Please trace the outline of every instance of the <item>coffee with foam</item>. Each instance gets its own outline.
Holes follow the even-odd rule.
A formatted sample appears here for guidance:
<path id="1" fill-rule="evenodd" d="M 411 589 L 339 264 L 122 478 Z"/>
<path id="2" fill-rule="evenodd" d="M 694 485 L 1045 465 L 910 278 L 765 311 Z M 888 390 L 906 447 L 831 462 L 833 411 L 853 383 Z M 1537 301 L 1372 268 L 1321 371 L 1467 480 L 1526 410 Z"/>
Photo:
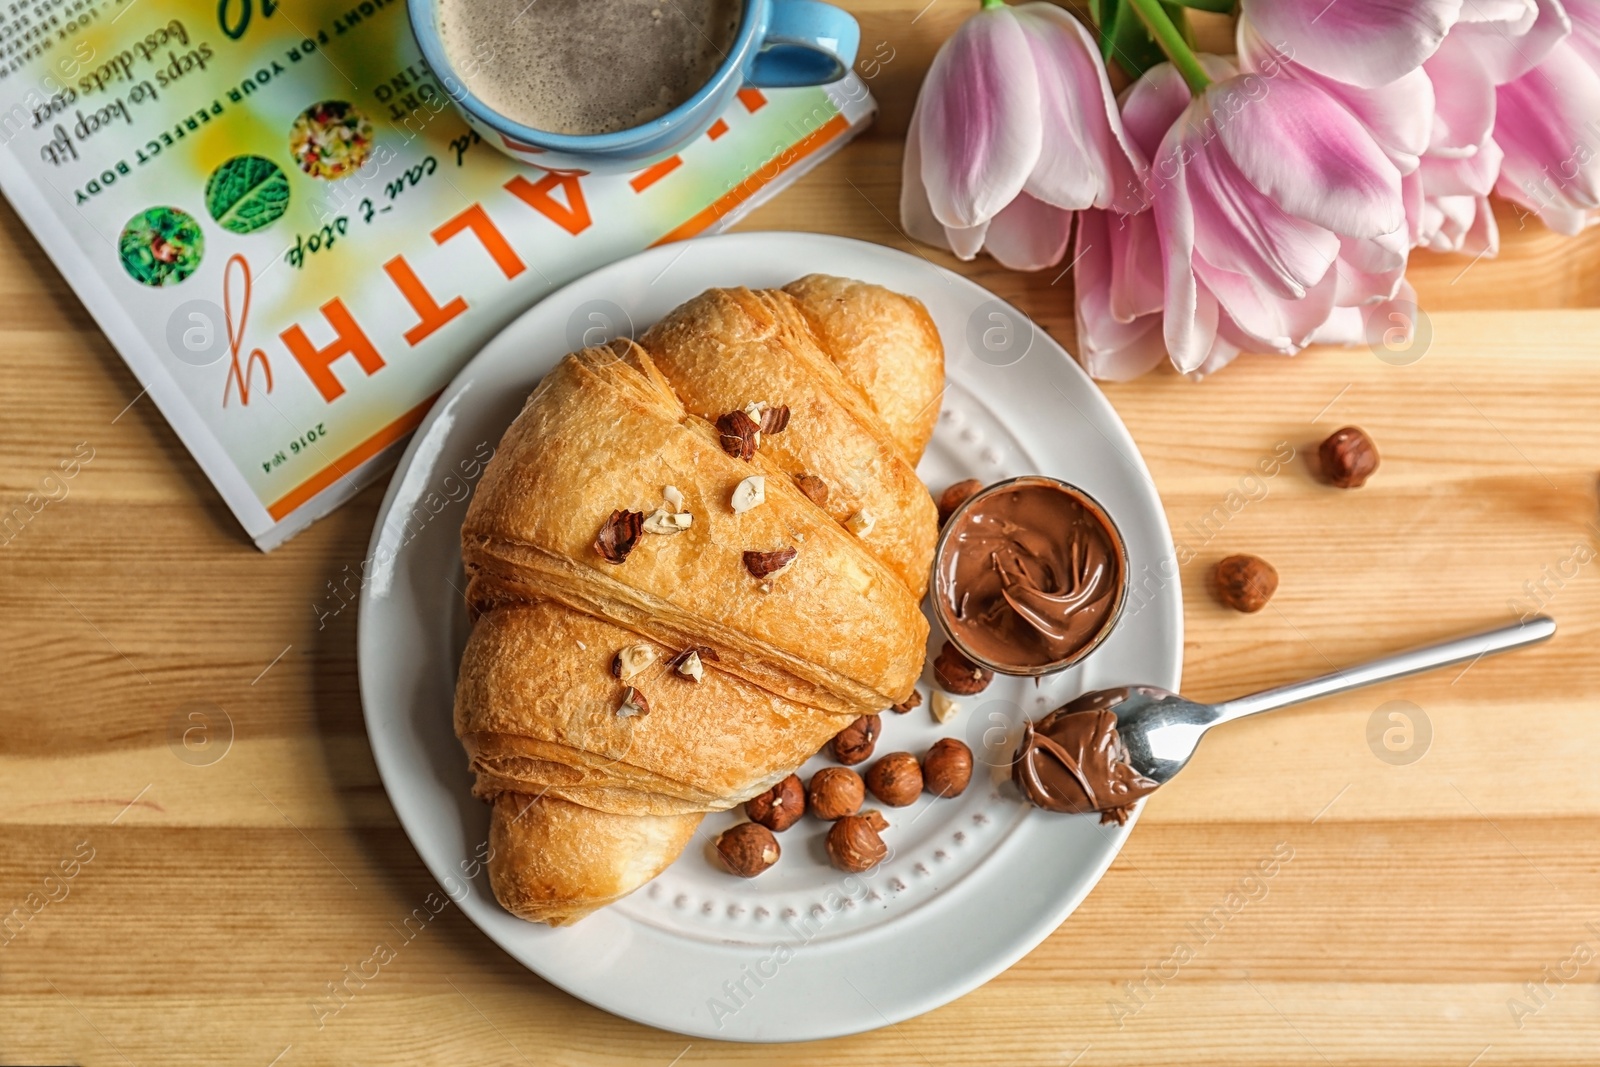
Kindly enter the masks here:
<path id="1" fill-rule="evenodd" d="M 742 6 L 740 0 L 439 0 L 439 29 L 445 53 L 468 89 L 489 107 L 524 126 L 549 133 L 583 135 L 608 133 L 643 125 L 684 103 L 708 82 L 725 61 L 737 38 Z"/>

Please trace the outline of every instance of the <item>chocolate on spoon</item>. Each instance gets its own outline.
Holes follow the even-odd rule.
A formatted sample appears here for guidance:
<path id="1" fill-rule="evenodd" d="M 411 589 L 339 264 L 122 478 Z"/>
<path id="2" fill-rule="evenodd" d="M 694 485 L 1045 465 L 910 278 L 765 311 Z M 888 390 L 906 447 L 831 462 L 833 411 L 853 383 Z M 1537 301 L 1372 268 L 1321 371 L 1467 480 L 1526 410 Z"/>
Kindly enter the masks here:
<path id="1" fill-rule="evenodd" d="M 1132 686 L 1089 692 L 1028 726 L 1013 762 L 1013 779 L 1030 802 L 1049 810 L 1072 813 L 1101 812 L 1102 822 L 1126 822 L 1129 806 L 1166 783 L 1186 765 L 1206 731 L 1222 723 L 1341 692 L 1541 642 L 1554 634 L 1557 625 L 1550 616 L 1538 615 L 1515 624 L 1386 657 L 1314 678 L 1214 705 L 1203 704 L 1156 687 Z"/>

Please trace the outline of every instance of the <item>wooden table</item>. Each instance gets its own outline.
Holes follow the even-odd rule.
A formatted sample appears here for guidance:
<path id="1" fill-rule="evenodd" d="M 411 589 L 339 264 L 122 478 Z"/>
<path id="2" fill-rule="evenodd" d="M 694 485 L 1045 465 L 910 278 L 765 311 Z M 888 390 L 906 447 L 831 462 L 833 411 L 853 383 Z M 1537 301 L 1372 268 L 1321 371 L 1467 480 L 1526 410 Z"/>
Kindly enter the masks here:
<path id="1" fill-rule="evenodd" d="M 1396 367 L 1365 349 L 1249 359 L 1198 385 L 1166 372 L 1106 390 L 1144 452 L 1179 540 L 1196 551 L 1184 570 L 1187 693 L 1215 699 L 1545 606 L 1562 626 L 1555 641 L 1534 650 L 1327 701 L 1218 731 L 1186 774 L 1158 796 L 1100 887 L 1052 937 L 1007 973 L 945 1009 L 875 1033 L 818 1045 L 766 1048 L 695 1042 L 616 1019 L 556 991 L 514 963 L 450 907 L 320 1030 L 313 1004 L 433 889 L 379 785 L 359 713 L 352 610 L 318 628 L 314 602 L 364 552 L 381 484 L 268 557 L 260 555 L 10 210 L 0 211 L 0 503 L 8 509 L 84 442 L 94 459 L 0 554 L 0 916 L 22 905 L 27 920 L 0 935 L 0 1063 L 187 1064 L 946 1064 L 1427 1064 L 1594 1063 L 1600 1036 L 1600 655 L 1600 518 L 1595 491 L 1600 449 L 1600 230 L 1566 241 L 1503 211 L 1504 250 L 1498 261 L 1413 257 L 1433 339 L 1419 360 Z M 865 55 L 890 55 L 871 82 L 884 105 L 878 127 L 749 221 L 748 228 L 814 228 L 907 248 L 895 224 L 901 140 L 917 84 L 936 46 L 973 5 L 873 0 L 859 3 Z M 1302 458 L 1256 489 L 1253 465 L 1285 441 L 1303 458 L 1328 431 L 1354 422 L 1381 446 L 1384 465 L 1368 488 L 1346 493 L 1317 484 Z M 937 257 L 1011 299 L 1072 348 L 1070 282 Z M 1237 550 L 1274 561 L 1283 583 L 1269 610 L 1243 617 L 1219 607 L 1205 587 L 1210 563 Z M 194 705 L 225 711 L 235 735 L 226 759 L 196 767 L 173 757 L 173 725 Z M 1292 856 L 1263 884 L 1244 881 L 1273 852 Z"/>

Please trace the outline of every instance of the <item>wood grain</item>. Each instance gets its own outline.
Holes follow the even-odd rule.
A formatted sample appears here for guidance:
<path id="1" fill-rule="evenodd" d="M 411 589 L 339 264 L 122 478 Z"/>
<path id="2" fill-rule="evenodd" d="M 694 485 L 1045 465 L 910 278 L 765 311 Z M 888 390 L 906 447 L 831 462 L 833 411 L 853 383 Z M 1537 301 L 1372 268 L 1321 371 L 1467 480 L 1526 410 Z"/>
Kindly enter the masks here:
<path id="1" fill-rule="evenodd" d="M 0 550 L 0 924 L 0 990 L 0 1063 L 167 1064 L 949 1064 L 1589 1064 L 1600 1036 L 1600 727 L 1600 564 L 1570 562 L 1599 551 L 1600 229 L 1566 241 L 1502 208 L 1505 249 L 1495 261 L 1415 255 L 1412 269 L 1432 335 L 1417 361 L 1394 367 L 1365 349 L 1250 358 L 1198 385 L 1166 372 L 1107 389 L 1153 472 L 1175 533 L 1195 554 L 1179 575 L 1186 603 L 1185 690 L 1218 698 L 1544 606 L 1561 622 L 1556 640 L 1528 652 L 1346 696 L 1221 730 L 1150 810 L 1102 885 L 1047 942 L 1000 978 L 943 1010 L 875 1033 L 816 1045 L 769 1048 L 695 1042 L 611 1018 L 528 975 L 448 906 L 335 1015 L 318 1000 L 434 891 L 380 788 L 359 718 L 352 607 L 318 625 L 317 606 L 361 559 L 383 487 L 378 486 L 268 557 L 252 549 L 200 472 L 9 209 L 0 210 L 0 504 L 7 511 L 83 442 L 94 452 L 67 490 Z M 883 106 L 878 126 L 745 225 L 848 234 L 925 255 L 996 290 L 1073 348 L 1070 277 L 1019 275 L 909 245 L 896 222 L 901 138 L 921 72 L 971 4 L 862 0 L 863 56 L 888 55 L 871 80 Z M 1384 465 L 1366 489 L 1344 493 L 1319 484 L 1307 459 L 1326 432 L 1352 422 L 1374 434 Z M 1283 575 L 1278 597 L 1258 616 L 1232 615 L 1207 592 L 1209 564 L 1234 550 L 1263 554 Z M 1393 700 L 1409 701 L 1432 730 L 1424 758 L 1404 765 L 1378 758 L 1367 737 L 1375 713 Z M 187 766 L 167 747 L 174 717 L 197 705 L 232 720 L 232 749 L 212 766 Z M 1293 858 L 1179 967 L 1171 955 L 1275 847 Z M 1249 478 L 1281 441 L 1298 457 L 1270 480 Z M 50 877 L 77 857 L 75 878 Z"/>

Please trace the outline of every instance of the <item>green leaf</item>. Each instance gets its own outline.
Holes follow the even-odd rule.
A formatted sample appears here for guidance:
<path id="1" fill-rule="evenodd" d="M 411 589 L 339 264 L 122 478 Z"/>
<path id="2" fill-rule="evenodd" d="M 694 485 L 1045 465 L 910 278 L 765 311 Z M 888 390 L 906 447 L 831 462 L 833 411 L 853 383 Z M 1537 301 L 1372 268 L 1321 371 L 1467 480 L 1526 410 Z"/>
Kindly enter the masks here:
<path id="1" fill-rule="evenodd" d="M 260 156 L 242 155 L 227 160 L 213 171 L 206 184 L 205 198 L 208 211 L 221 226 L 234 233 L 246 234 L 269 225 L 283 215 L 289 205 L 290 189 L 286 175 L 276 164 Z"/>
<path id="2" fill-rule="evenodd" d="M 1216 13 L 1233 14 L 1237 6 L 1237 0 L 1164 0 L 1164 7 L 1182 7 Z"/>

